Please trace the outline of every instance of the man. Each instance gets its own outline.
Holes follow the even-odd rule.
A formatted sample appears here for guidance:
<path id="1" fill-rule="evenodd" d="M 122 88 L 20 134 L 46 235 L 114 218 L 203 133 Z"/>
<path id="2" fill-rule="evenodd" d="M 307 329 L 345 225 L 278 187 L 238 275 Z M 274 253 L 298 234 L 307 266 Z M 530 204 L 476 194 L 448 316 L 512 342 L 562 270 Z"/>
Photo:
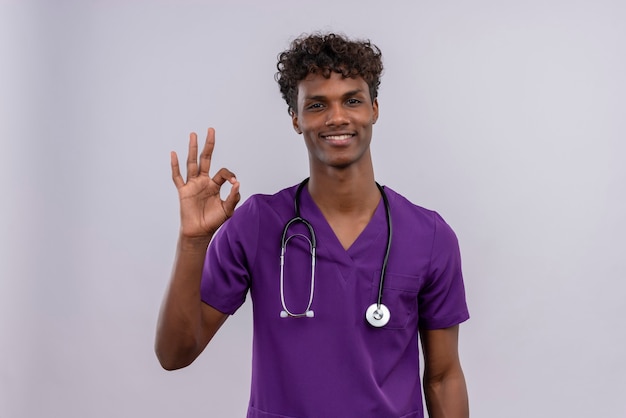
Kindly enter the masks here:
<path id="1" fill-rule="evenodd" d="M 369 42 L 352 41 L 334 34 L 314 35 L 298 38 L 279 58 L 277 79 L 297 133 L 302 135 L 309 154 L 310 180 L 272 195 L 254 195 L 235 211 L 239 198 L 239 183 L 232 172 L 222 168 L 211 179 L 208 174 L 216 133 L 210 128 L 198 163 L 197 135 L 190 136 L 186 181 L 182 179 L 176 154 L 171 155 L 172 175 L 180 197 L 181 227 L 175 265 L 159 318 L 155 352 L 164 368 L 175 369 L 189 365 L 199 355 L 228 317 L 240 307 L 249 291 L 253 301 L 254 323 L 252 388 L 247 417 L 423 417 L 417 336 L 421 336 L 424 358 L 424 395 L 431 418 L 469 416 L 466 386 L 458 355 L 458 324 L 468 319 L 457 240 L 449 226 L 436 213 L 414 205 L 388 187 L 379 187 L 375 181 L 370 151 L 372 129 L 378 117 L 377 91 L 382 70 L 381 52 Z M 219 190 L 228 181 L 232 187 L 227 199 L 221 200 Z"/>

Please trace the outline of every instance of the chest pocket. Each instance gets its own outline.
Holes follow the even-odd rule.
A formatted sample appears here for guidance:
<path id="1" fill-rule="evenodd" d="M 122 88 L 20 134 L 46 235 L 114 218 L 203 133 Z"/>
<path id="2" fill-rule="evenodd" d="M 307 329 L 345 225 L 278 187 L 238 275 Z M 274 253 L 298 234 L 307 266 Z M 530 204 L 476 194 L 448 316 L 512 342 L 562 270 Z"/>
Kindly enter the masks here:
<path id="1" fill-rule="evenodd" d="M 417 327 L 418 319 L 418 294 L 421 288 L 423 281 L 422 277 L 387 273 L 384 283 L 383 290 L 382 303 L 387 306 L 390 312 L 390 321 L 381 329 L 404 329 L 411 324 L 411 326 Z M 375 302 L 378 298 L 378 294 L 380 279 L 380 272 L 373 278 L 372 293 L 371 300 Z"/>

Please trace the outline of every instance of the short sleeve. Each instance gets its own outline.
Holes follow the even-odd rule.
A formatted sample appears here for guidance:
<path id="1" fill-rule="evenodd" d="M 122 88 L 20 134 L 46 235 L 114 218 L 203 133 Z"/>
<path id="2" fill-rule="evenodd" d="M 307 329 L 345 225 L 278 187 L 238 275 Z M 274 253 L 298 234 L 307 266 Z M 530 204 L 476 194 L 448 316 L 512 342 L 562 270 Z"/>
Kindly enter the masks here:
<path id="1" fill-rule="evenodd" d="M 221 312 L 232 315 L 245 301 L 250 284 L 250 267 L 254 261 L 259 233 L 259 226 L 257 206 L 252 197 L 236 210 L 233 216 L 216 233 L 208 248 L 203 269 L 201 285 L 201 300 L 210 305 Z"/>
<path id="2" fill-rule="evenodd" d="M 433 213 L 434 221 L 434 231 L 430 262 L 425 284 L 418 297 L 419 315 L 419 326 L 428 329 L 439 329 L 451 327 L 465 321 L 470 317 L 466 302 L 465 291 L 461 266 L 461 257 L 457 237 L 451 228 L 437 213 Z"/>

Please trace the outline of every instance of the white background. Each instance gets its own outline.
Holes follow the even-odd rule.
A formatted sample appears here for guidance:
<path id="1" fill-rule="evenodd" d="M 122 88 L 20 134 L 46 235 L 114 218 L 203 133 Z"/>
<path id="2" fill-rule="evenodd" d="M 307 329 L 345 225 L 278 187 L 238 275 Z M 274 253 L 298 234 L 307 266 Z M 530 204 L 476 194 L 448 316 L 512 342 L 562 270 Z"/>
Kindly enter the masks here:
<path id="1" fill-rule="evenodd" d="M 156 317 L 172 263 L 178 225 L 177 197 L 169 173 L 169 150 L 184 153 L 189 132 L 217 128 L 215 167 L 227 166 L 238 174 L 244 196 L 271 192 L 296 183 L 307 174 L 306 149 L 292 128 L 274 78 L 276 57 L 299 33 L 328 29 L 371 40 L 383 50 L 385 67 L 379 99 L 381 116 L 375 128 L 373 151 L 377 178 L 422 206 L 438 210 L 457 232 L 462 249 L 471 320 L 461 327 L 461 355 L 469 387 L 472 415 L 479 418 L 584 417 L 620 418 L 626 416 L 625 304 L 626 164 L 626 3 L 620 0 L 440 1 L 172 1 L 41 1 L 0 2 L 0 184 L 0 417 L 243 417 L 249 392 L 251 321 L 249 303 L 230 319 L 198 361 L 184 371 L 163 372 L 152 351 Z"/>

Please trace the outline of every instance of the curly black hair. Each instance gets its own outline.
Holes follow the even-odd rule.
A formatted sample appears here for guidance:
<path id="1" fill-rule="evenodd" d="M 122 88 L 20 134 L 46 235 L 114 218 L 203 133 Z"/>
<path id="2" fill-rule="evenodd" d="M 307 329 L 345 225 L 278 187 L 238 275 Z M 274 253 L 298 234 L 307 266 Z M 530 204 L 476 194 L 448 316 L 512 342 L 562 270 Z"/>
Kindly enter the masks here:
<path id="1" fill-rule="evenodd" d="M 353 41 L 344 36 L 332 33 L 324 34 L 303 35 L 293 41 L 289 49 L 279 54 L 275 78 L 279 85 L 282 96 L 285 100 L 290 114 L 296 113 L 297 107 L 297 99 L 298 83 L 312 73 L 320 74 L 329 79 L 332 72 L 340 73 L 344 77 L 362 77 L 369 87 L 370 96 L 372 101 L 377 98 L 378 87 L 383 69 L 382 54 L 379 48 L 368 40 Z"/>

